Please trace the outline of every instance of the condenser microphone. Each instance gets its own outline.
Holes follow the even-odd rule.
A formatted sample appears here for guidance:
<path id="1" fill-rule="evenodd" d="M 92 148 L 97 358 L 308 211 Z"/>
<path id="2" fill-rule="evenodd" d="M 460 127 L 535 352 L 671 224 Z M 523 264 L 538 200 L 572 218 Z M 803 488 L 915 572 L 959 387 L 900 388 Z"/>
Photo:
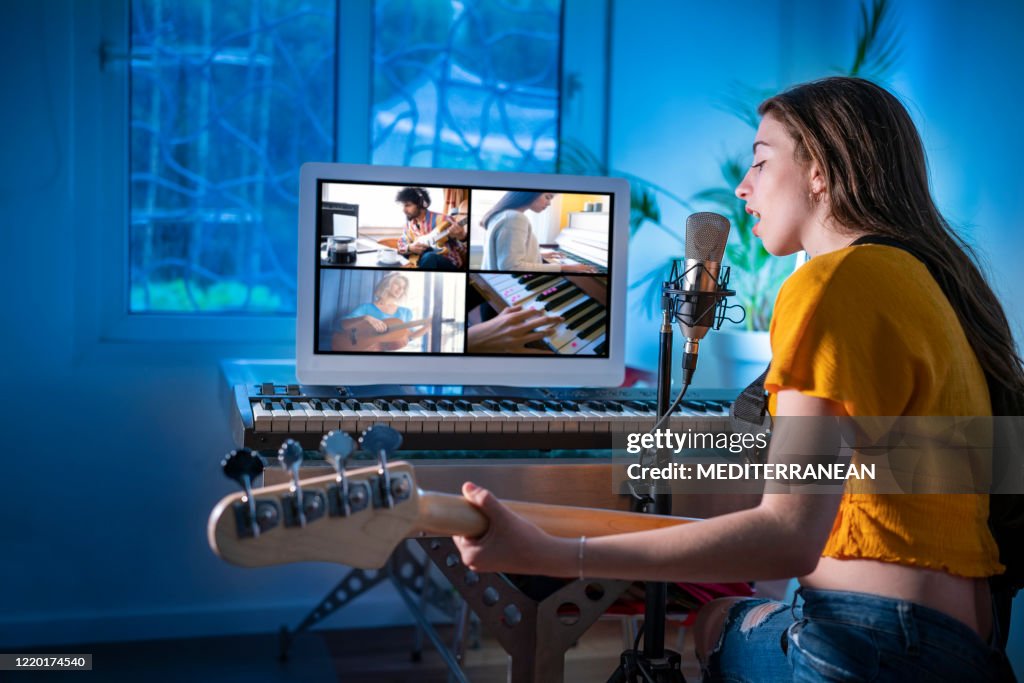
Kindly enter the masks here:
<path id="1" fill-rule="evenodd" d="M 677 316 L 685 340 L 683 363 L 683 383 L 689 385 L 696 366 L 700 340 L 715 326 L 716 307 L 720 297 L 719 275 L 730 228 L 728 218 L 712 212 L 699 212 L 689 216 L 686 221 L 685 264 L 683 275 L 677 285 L 681 293 L 681 302 Z"/>

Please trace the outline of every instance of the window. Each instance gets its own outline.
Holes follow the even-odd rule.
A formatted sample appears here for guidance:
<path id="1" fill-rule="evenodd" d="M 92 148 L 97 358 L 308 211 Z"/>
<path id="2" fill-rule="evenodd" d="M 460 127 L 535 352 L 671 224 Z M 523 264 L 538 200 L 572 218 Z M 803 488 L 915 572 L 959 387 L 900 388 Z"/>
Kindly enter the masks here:
<path id="1" fill-rule="evenodd" d="M 175 312 L 293 314 L 295 294 L 295 220 L 298 171 L 302 161 L 332 158 L 334 147 L 335 0 L 184 3 L 136 0 L 131 4 L 129 306 L 130 313 Z"/>
<path id="2" fill-rule="evenodd" d="M 370 102 L 346 95 L 361 85 L 346 79 L 344 40 L 364 40 L 368 27 L 345 31 L 346 7 L 363 4 L 354 0 L 258 0 L 182 3 L 157 0 L 132 0 L 130 7 L 129 94 L 130 139 L 127 310 L 132 314 L 294 315 L 296 192 L 299 167 L 304 161 L 338 159 L 350 114 L 341 108 L 364 107 L 368 147 L 358 162 L 554 172 L 557 157 L 562 0 L 375 0 L 372 4 L 372 78 Z"/>
<path id="3" fill-rule="evenodd" d="M 420 0 L 376 0 L 374 19 L 373 141 L 372 163 L 543 172 L 555 171 L 559 122 L 559 93 L 562 0 L 525 0 L 502 2 L 479 0 L 424 2 Z"/>

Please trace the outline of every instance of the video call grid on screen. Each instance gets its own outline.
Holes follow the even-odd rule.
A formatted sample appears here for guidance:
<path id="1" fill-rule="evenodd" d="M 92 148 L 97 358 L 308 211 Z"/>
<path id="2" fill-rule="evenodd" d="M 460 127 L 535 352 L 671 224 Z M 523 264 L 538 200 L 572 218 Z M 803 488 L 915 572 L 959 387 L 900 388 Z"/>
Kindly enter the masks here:
<path id="1" fill-rule="evenodd" d="M 317 179 L 314 354 L 325 356 L 447 356 L 609 359 L 611 307 L 609 288 L 613 250 L 611 237 L 614 194 L 516 189 L 475 184 L 439 186 Z M 411 218 L 428 236 L 421 251 L 410 241 L 399 244 Z M 503 309 L 517 304 L 528 309 L 517 314 Z M 465 232 L 452 230 L 457 223 Z M 524 333 L 525 326 L 539 324 Z M 514 347 L 502 340 L 514 339 Z"/>

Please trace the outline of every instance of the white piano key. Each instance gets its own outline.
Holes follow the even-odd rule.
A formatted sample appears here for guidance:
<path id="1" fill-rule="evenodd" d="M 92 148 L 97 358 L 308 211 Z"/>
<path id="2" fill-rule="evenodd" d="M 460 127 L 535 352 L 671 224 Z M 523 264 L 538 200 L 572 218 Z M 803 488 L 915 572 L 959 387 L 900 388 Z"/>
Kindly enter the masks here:
<path id="1" fill-rule="evenodd" d="M 473 425 L 477 419 L 467 411 L 456 408 L 452 411 L 456 417 L 455 428 L 455 433 L 466 433 L 474 431 Z M 486 431 L 485 427 L 483 431 Z"/>
<path id="2" fill-rule="evenodd" d="M 410 433 L 422 433 L 424 430 L 425 417 L 421 408 L 416 404 L 410 404 L 408 408 L 405 412 L 407 419 L 405 423 L 406 431 Z"/>
<path id="3" fill-rule="evenodd" d="M 292 432 L 306 432 L 306 425 L 307 421 L 305 411 L 298 407 L 293 403 L 293 408 L 285 410 L 287 411 L 289 417 L 288 424 L 288 430 Z"/>
<path id="4" fill-rule="evenodd" d="M 370 403 L 361 403 L 360 409 L 356 410 L 357 422 L 357 431 L 361 433 L 380 421 L 380 411 L 375 410 Z"/>
<path id="5" fill-rule="evenodd" d="M 258 401 L 251 404 L 253 416 L 254 431 L 259 432 L 270 432 L 273 428 L 273 416 L 271 411 L 264 408 L 261 402 Z"/>
<path id="6" fill-rule="evenodd" d="M 324 416 L 322 411 L 315 409 L 309 402 L 300 402 L 296 404 L 304 411 L 306 418 L 306 432 L 313 433 L 324 434 Z"/>
<path id="7" fill-rule="evenodd" d="M 340 415 L 341 421 L 339 428 L 343 431 L 350 432 L 357 432 L 359 417 L 357 411 L 356 411 L 346 407 L 338 411 Z"/>
<path id="8" fill-rule="evenodd" d="M 434 410 L 430 410 L 418 403 L 410 404 L 410 411 L 414 410 L 419 412 L 422 422 L 422 429 L 423 433 L 438 433 L 441 416 Z"/>
<path id="9" fill-rule="evenodd" d="M 549 433 L 552 420 L 551 416 L 547 415 L 545 411 L 538 411 L 528 407 L 524 404 L 520 404 L 518 410 L 524 417 L 524 424 L 530 424 L 532 433 Z"/>
<path id="10" fill-rule="evenodd" d="M 272 416 L 272 432 L 288 432 L 289 428 L 290 417 L 288 411 L 284 410 L 279 403 L 273 403 L 271 412 Z"/>
<path id="11" fill-rule="evenodd" d="M 523 417 L 516 411 L 511 411 L 503 409 L 500 412 L 503 419 L 500 430 L 504 433 L 519 433 L 527 430 L 523 429 L 524 421 Z M 532 427 L 529 431 L 532 431 Z"/>
<path id="12" fill-rule="evenodd" d="M 594 353 L 593 349 L 606 341 L 606 335 L 603 329 L 598 336 L 584 346 L 578 353 L 585 355 L 592 354 Z"/>
<path id="13" fill-rule="evenodd" d="M 456 431 L 456 424 L 459 417 L 452 411 L 446 410 L 439 408 L 436 411 L 441 418 L 438 424 L 438 431 L 441 433 L 452 433 Z"/>

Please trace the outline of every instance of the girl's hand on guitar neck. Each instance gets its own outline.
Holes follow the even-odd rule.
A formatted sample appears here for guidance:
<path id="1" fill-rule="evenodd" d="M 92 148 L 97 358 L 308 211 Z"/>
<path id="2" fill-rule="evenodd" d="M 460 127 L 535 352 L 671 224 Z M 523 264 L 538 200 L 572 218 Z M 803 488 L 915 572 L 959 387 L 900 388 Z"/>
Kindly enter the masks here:
<path id="1" fill-rule="evenodd" d="M 463 496 L 489 519 L 489 528 L 483 536 L 476 538 L 455 535 L 453 539 L 460 552 L 463 562 L 474 571 L 499 571 L 511 573 L 536 574 L 555 576 L 574 576 L 578 540 L 554 537 L 513 512 L 503 504 L 488 490 L 467 482 L 462 487 Z"/>

